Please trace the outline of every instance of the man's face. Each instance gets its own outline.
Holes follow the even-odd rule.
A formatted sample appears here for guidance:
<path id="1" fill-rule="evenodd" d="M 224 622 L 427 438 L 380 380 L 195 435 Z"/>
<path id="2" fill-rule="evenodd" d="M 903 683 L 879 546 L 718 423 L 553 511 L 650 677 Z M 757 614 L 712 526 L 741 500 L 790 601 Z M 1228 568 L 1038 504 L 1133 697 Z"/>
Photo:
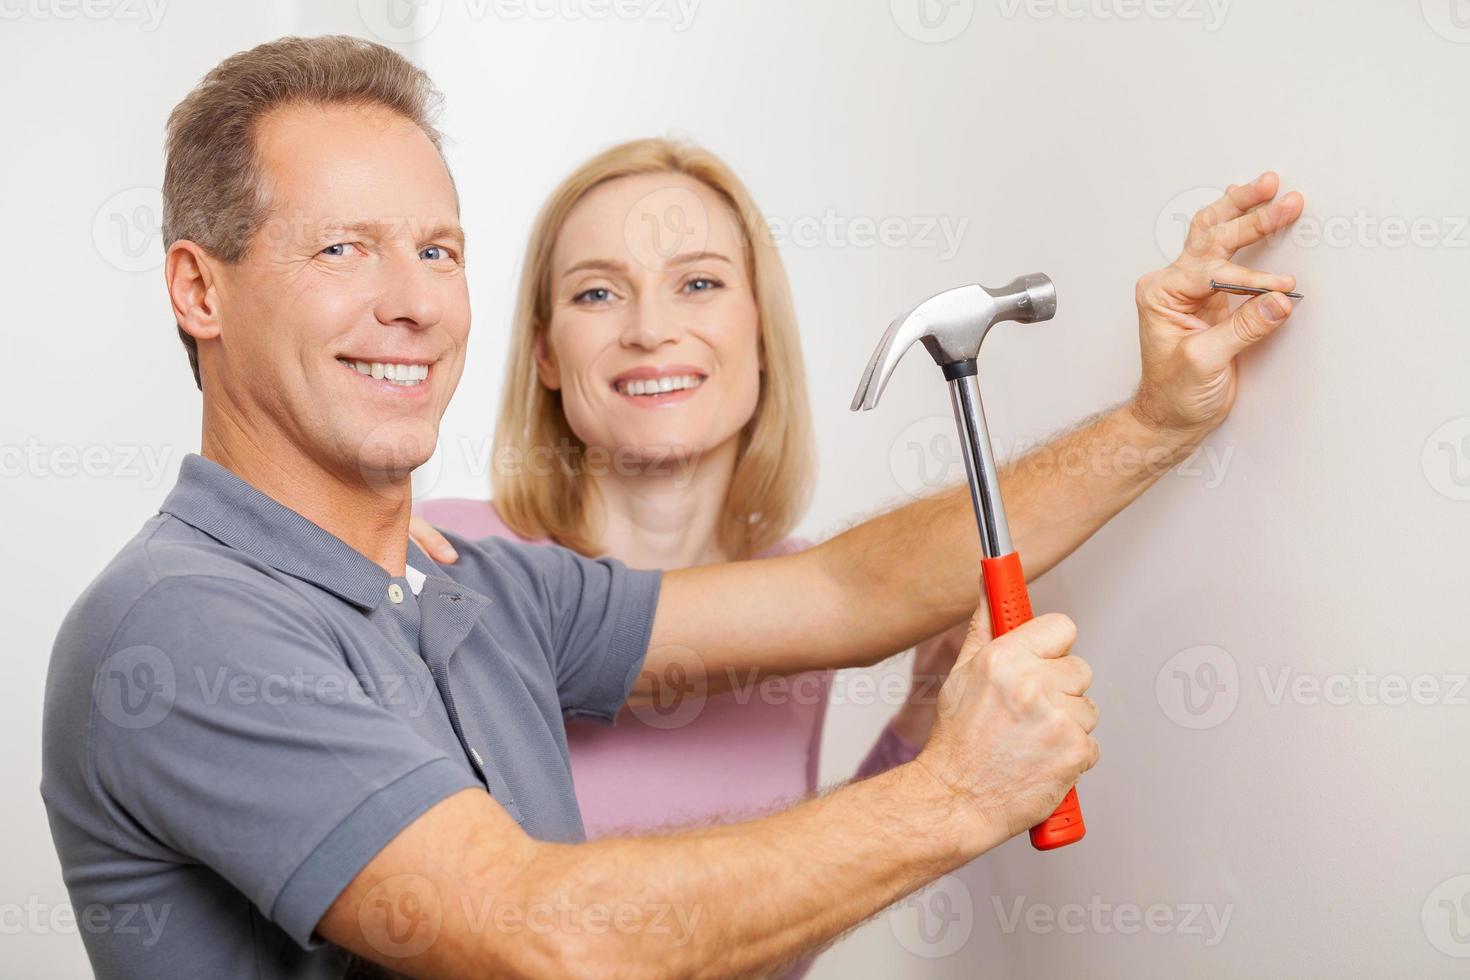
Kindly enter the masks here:
<path id="1" fill-rule="evenodd" d="M 225 409 L 262 452 L 300 452 L 348 480 L 383 487 L 397 484 L 433 453 L 439 422 L 462 370 L 470 319 L 457 201 L 448 172 L 428 137 L 411 121 L 377 106 L 305 105 L 281 109 L 262 120 L 257 130 L 257 156 L 269 214 L 244 259 L 223 269 L 218 279 L 220 342 L 210 354 Z"/>

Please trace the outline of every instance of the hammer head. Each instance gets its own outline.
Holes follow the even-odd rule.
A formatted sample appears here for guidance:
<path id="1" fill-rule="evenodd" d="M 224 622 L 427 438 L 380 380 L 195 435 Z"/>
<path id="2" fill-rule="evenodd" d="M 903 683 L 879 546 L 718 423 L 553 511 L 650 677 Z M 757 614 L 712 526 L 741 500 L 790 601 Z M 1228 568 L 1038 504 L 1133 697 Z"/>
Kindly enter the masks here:
<path id="1" fill-rule="evenodd" d="M 1037 322 L 1053 318 L 1056 307 L 1055 285 L 1045 274 L 1030 274 L 994 289 L 976 285 L 961 286 L 933 296 L 891 322 L 866 369 L 850 407 L 853 411 L 875 407 L 898 362 L 913 343 L 921 340 L 937 364 L 945 366 L 977 358 L 981 344 L 990 327 L 1002 321 Z"/>

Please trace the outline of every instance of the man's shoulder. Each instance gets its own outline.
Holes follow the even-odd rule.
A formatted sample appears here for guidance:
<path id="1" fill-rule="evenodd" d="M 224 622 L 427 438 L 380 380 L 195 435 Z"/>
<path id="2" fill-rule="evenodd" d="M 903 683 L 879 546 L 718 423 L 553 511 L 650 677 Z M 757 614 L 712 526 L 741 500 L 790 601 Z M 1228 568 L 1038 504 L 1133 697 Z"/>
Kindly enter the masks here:
<path id="1" fill-rule="evenodd" d="M 257 562 L 174 517 L 162 513 L 150 518 L 89 584 L 64 617 L 53 643 L 46 681 L 43 729 L 43 796 L 82 792 L 81 785 L 68 780 L 90 775 L 93 717 L 99 709 L 110 720 L 123 717 L 110 709 L 101 681 L 121 674 L 144 690 L 163 683 L 173 690 L 175 678 L 196 665 L 211 665 L 223 646 L 238 645 L 239 635 L 257 623 L 270 622 L 316 641 L 323 634 L 299 598 Z M 137 725 L 139 720 L 127 717 L 123 725 Z"/>
<path id="2" fill-rule="evenodd" d="M 487 595 L 509 588 L 524 593 L 552 556 L 540 554 L 556 547 L 529 543 L 497 534 L 483 535 L 468 535 L 441 527 L 441 531 L 454 547 L 459 556 L 454 563 L 440 566 L 445 574 L 459 582 Z"/>
<path id="3" fill-rule="evenodd" d="M 74 651 L 88 651 L 98 656 L 104 653 L 112 637 L 129 618 L 148 614 L 161 619 L 159 626 L 166 629 L 168 613 L 235 595 L 247 602 L 267 598 L 293 603 L 297 601 L 291 590 L 258 561 L 165 513 L 152 516 L 88 585 L 63 620 L 52 658 Z"/>

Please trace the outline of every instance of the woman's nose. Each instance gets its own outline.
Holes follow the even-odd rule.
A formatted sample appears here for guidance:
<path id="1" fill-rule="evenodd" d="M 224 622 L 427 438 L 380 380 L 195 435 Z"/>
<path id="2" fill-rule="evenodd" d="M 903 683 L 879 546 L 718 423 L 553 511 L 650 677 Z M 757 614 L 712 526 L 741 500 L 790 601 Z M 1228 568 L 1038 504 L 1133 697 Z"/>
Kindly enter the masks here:
<path id="1" fill-rule="evenodd" d="M 684 332 L 675 315 L 654 302 L 640 302 L 630 306 L 621 340 L 627 346 L 649 349 L 654 349 L 664 344 L 676 341 Z"/>

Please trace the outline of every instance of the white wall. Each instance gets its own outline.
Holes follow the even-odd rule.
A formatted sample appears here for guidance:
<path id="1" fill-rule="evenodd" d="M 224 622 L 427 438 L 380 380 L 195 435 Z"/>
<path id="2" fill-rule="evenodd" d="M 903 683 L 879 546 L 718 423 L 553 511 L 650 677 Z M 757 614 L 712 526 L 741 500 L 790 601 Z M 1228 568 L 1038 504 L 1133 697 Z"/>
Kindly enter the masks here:
<path id="1" fill-rule="evenodd" d="M 70 600 L 159 500 L 196 436 L 196 402 L 154 269 L 93 238 L 94 215 L 108 228 L 118 191 L 157 185 L 162 119 L 195 78 L 223 55 L 280 32 L 345 30 L 402 41 L 448 92 L 451 149 L 470 231 L 477 330 L 465 378 L 423 488 L 438 495 L 482 494 L 487 476 L 459 447 L 489 429 L 519 251 L 539 198 L 590 151 L 635 134 L 677 133 L 701 140 L 733 163 L 772 218 L 800 232 L 783 250 L 795 288 L 822 447 L 822 478 L 806 531 L 820 535 L 959 466 L 913 453 L 950 433 L 946 393 L 924 357 L 909 358 L 876 412 L 856 417 L 845 409 L 871 347 L 891 315 L 941 287 L 1044 270 L 1059 284 L 1059 317 L 1040 327 L 1005 326 L 988 342 L 981 379 L 998 444 L 1031 441 L 1127 395 L 1137 376 L 1131 284 L 1176 249 L 1185 216 L 1208 191 L 1274 166 L 1309 202 L 1297 232 L 1253 252 L 1258 264 L 1295 273 L 1308 297 L 1284 334 L 1244 360 L 1239 408 L 1188 473 L 1171 476 L 1036 588 L 1036 606 L 1070 612 L 1096 670 L 1104 761 L 1081 787 L 1090 833 L 1083 845 L 1041 856 L 1017 841 L 852 935 L 821 961 L 817 976 L 1452 976 L 1470 953 L 1470 797 L 1459 763 L 1470 728 L 1466 673 L 1470 530 L 1469 186 L 1462 175 L 1470 146 L 1458 107 L 1470 80 L 1470 20 L 1455 21 L 1456 0 L 1321 4 L 1280 0 L 922 0 L 853 3 L 708 0 L 686 7 L 624 0 L 633 16 L 593 19 L 586 8 L 426 0 L 406 28 L 384 19 L 392 0 L 244 10 L 173 0 L 158 27 L 25 15 L 0 26 L 9 144 L 1 160 L 11 231 L 0 244 L 14 323 L 3 335 L 14 366 L 0 445 L 37 444 L 48 468 L 64 446 L 105 448 L 110 476 L 6 475 L 13 557 L 0 576 L 21 637 L 0 671 L 21 698 L 0 720 L 13 800 L 0 819 L 8 853 L 1 905 L 65 901 L 37 795 L 39 696 L 52 634 Z M 0 973 L 79 976 L 85 969 L 76 936 L 11 924 L 0 920 Z M 848 774 L 888 709 L 848 703 L 831 712 L 823 778 Z M 890 219 L 903 245 L 865 245 L 852 222 Z M 121 460 L 129 446 L 163 459 L 161 477 L 132 473 Z M 930 221 L 962 233 L 954 250 L 925 234 Z M 1185 689 L 1204 663 L 1223 690 Z M 1392 706 L 1399 680 L 1418 683 L 1419 700 Z"/>

